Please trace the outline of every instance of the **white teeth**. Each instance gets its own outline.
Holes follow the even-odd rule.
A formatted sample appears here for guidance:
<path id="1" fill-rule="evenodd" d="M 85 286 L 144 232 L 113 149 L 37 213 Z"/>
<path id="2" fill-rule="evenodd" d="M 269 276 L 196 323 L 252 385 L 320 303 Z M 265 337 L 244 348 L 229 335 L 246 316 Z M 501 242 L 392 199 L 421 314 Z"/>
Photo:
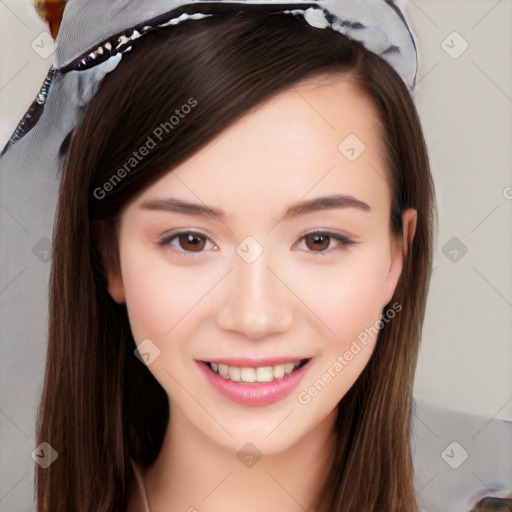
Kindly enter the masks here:
<path id="1" fill-rule="evenodd" d="M 242 367 L 244 368 L 241 368 L 241 380 L 244 382 L 248 382 L 252 383 L 256 382 L 256 370 L 253 368 Z"/>
<path id="2" fill-rule="evenodd" d="M 295 366 L 295 363 L 286 363 L 284 366 L 284 370 L 286 374 L 288 374 L 292 372 Z"/>
<path id="3" fill-rule="evenodd" d="M 269 367 L 258 367 L 256 370 L 256 378 L 258 382 L 271 382 L 273 379 L 273 369 L 270 365 Z"/>
<path id="4" fill-rule="evenodd" d="M 251 367 L 237 367 L 215 362 L 209 363 L 212 370 L 224 378 L 236 382 L 257 383 L 266 383 L 281 379 L 289 375 L 300 365 L 300 361 L 293 363 L 289 363 L 272 366 L 260 367 L 255 368 Z"/>
<path id="5" fill-rule="evenodd" d="M 285 373 L 285 369 L 284 365 L 277 365 L 273 367 L 273 376 L 275 379 L 279 379 L 283 378 Z"/>
<path id="6" fill-rule="evenodd" d="M 224 364 L 218 364 L 218 373 L 222 376 L 227 377 L 228 375 L 229 366 Z"/>
<path id="7" fill-rule="evenodd" d="M 239 382 L 241 379 L 241 369 L 237 367 L 229 367 L 229 373 L 230 379 L 236 382 Z"/>

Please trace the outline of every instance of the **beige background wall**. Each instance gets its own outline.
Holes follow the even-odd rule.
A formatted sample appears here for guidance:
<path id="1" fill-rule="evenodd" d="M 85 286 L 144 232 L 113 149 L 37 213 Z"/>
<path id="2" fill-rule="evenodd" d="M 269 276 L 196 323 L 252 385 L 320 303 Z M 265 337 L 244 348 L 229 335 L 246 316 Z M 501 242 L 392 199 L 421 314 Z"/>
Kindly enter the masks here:
<path id="1" fill-rule="evenodd" d="M 416 0 L 406 3 L 406 16 L 410 19 L 418 41 L 420 65 L 419 82 L 416 99 L 429 149 L 438 196 L 439 218 L 438 245 L 416 385 L 416 397 L 456 409 L 512 421 L 512 99 L 512 3 L 508 0 Z"/>

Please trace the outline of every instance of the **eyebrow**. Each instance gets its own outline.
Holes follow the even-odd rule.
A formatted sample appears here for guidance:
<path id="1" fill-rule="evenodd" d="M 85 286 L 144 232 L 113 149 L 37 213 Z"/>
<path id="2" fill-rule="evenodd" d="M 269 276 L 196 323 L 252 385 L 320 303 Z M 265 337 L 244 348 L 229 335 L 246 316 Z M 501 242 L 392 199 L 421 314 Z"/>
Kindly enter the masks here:
<path id="1" fill-rule="evenodd" d="M 365 212 L 370 212 L 371 208 L 368 204 L 350 195 L 335 194 L 316 198 L 310 200 L 300 201 L 289 206 L 281 219 L 286 219 L 318 211 L 339 208 L 353 208 Z M 222 210 L 202 204 L 187 201 L 175 198 L 167 198 L 165 199 L 156 199 L 147 201 L 141 204 L 139 208 L 154 210 L 160 210 L 206 217 L 219 218 L 223 219 L 227 216 Z"/>

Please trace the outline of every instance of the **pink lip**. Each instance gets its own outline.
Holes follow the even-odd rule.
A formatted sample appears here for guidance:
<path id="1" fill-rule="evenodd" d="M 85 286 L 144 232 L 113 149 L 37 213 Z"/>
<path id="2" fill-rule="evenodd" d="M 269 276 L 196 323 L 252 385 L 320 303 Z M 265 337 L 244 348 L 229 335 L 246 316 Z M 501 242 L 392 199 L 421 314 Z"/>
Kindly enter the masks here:
<path id="1" fill-rule="evenodd" d="M 213 372 L 205 362 L 201 361 L 197 361 L 200 368 L 214 388 L 223 395 L 233 401 L 242 405 L 251 406 L 264 406 L 272 404 L 282 399 L 290 394 L 307 372 L 310 366 L 311 360 L 291 374 L 275 382 L 256 384 L 250 384 L 228 380 Z M 232 366 L 245 366 L 240 364 L 240 361 L 245 361 L 246 367 L 256 366 L 253 359 L 251 364 L 246 364 L 248 360 L 240 360 L 236 359 L 238 364 L 232 364 Z M 271 361 L 269 360 L 258 360 L 257 366 L 271 366 L 282 363 L 262 364 L 262 361 Z M 292 362 L 289 358 L 286 362 Z M 218 362 L 226 361 L 227 359 Z"/>

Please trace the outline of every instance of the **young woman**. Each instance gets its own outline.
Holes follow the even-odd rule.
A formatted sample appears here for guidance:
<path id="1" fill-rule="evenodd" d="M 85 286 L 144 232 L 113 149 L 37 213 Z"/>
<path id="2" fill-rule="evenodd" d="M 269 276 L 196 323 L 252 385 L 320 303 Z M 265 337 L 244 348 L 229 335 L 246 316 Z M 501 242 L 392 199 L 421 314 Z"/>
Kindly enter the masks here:
<path id="1" fill-rule="evenodd" d="M 43 511 L 235 511 L 416 511 L 410 446 L 413 380 L 431 269 L 434 214 L 434 190 L 420 122 L 405 81 L 389 63 L 348 36 L 283 13 L 243 10 L 154 30 L 143 36 L 102 83 L 69 140 L 55 224 L 50 297 L 50 327 L 46 374 L 38 424 L 38 443 L 47 442 L 59 455 L 47 469 L 37 468 L 37 509 Z"/>

